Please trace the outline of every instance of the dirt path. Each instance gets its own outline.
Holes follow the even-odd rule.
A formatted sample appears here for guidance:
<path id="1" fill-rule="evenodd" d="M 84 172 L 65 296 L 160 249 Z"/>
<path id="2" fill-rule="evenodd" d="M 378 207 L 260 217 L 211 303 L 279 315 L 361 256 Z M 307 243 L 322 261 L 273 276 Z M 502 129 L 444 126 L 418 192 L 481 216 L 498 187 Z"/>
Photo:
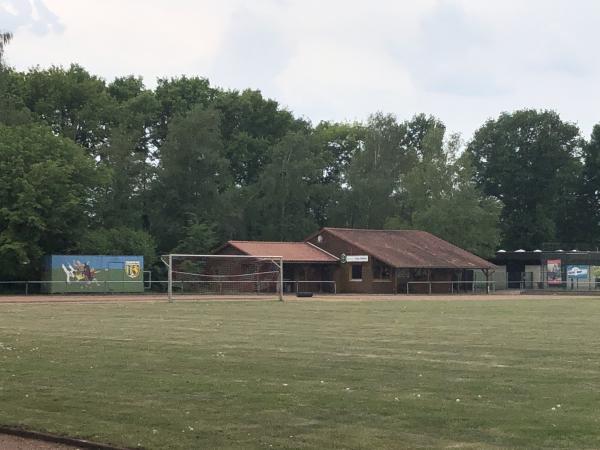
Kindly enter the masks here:
<path id="1" fill-rule="evenodd" d="M 553 295 L 549 294 L 530 294 L 522 295 L 511 293 L 498 293 L 487 295 L 483 294 L 449 295 L 440 294 L 432 295 L 376 295 L 354 294 L 324 295 L 316 295 L 310 298 L 298 298 L 293 295 L 285 295 L 285 301 L 298 302 L 316 301 L 335 302 L 390 301 L 492 301 L 515 300 L 519 301 L 530 300 L 550 300 L 560 298 L 583 298 L 592 296 L 558 293 Z M 163 294 L 146 294 L 142 295 L 122 294 L 114 294 L 112 295 L 56 295 L 0 296 L 0 304 L 5 303 L 74 303 L 78 304 L 95 303 L 136 302 L 168 302 L 167 296 Z M 202 302 L 212 302 L 219 301 L 226 302 L 249 301 L 276 301 L 277 297 L 273 295 L 267 296 L 230 296 L 178 295 L 174 298 L 174 302 L 185 302 L 189 301 Z"/>
<path id="2" fill-rule="evenodd" d="M 68 446 L 63 444 L 53 443 L 4 434 L 0 434 L 0 449 L 5 450 L 71 450 L 80 448 L 81 447 Z"/>

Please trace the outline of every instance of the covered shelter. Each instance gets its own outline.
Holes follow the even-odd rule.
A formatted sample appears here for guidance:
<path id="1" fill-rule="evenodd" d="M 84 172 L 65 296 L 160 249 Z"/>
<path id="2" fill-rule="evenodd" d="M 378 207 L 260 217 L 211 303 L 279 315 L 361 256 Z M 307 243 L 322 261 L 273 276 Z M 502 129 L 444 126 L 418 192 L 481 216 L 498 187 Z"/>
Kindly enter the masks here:
<path id="1" fill-rule="evenodd" d="M 539 249 L 533 250 L 518 249 L 514 251 L 499 250 L 492 260 L 500 269 L 505 278 L 505 283 L 509 289 L 534 290 L 542 289 L 552 290 L 600 291 L 600 251 L 571 249 L 566 251 L 561 249 L 549 251 Z"/>

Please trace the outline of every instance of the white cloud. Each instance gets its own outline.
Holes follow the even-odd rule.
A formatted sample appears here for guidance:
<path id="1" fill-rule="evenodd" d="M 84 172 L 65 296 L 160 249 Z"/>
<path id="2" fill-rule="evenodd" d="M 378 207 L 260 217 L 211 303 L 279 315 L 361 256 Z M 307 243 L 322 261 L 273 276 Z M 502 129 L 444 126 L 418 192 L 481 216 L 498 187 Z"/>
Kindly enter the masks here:
<path id="1" fill-rule="evenodd" d="M 305 44 L 299 49 L 286 68 L 278 77 L 276 81 L 278 89 L 287 104 L 296 106 L 301 111 L 314 111 L 310 117 L 316 121 L 333 117 L 350 120 L 364 118 L 366 114 L 380 110 L 392 110 L 399 98 L 405 101 L 414 96 L 415 90 L 408 73 L 384 52 L 365 47 L 352 46 L 342 47 L 326 43 L 311 42 Z"/>
<path id="2" fill-rule="evenodd" d="M 417 1 L 373 0 L 260 0 L 249 3 L 238 0 L 214 1 L 170 0 L 1 0 L 0 22 L 16 34 L 6 53 L 9 62 L 21 69 L 37 64 L 44 66 L 76 62 L 107 78 L 131 73 L 143 75 L 151 87 L 159 76 L 193 75 L 208 76 L 213 84 L 231 88 L 258 88 L 296 113 L 314 120 L 363 119 L 377 110 L 396 113 L 402 119 L 419 112 L 435 114 L 447 123 L 450 129 L 470 137 L 475 128 L 502 111 L 528 107 L 556 109 L 565 119 L 578 122 L 587 134 L 600 117 L 596 109 L 600 99 L 598 80 L 600 64 L 594 56 L 600 32 L 595 22 L 600 15 L 600 3 L 593 0 L 484 0 L 429 0 Z"/>
<path id="3" fill-rule="evenodd" d="M 233 8 L 224 2 L 217 10 L 197 2 L 165 2 L 158 0 L 108 0 L 96 1 L 52 0 L 52 9 L 64 25 L 64 31 L 38 36 L 25 27 L 16 29 L 14 39 L 7 51 L 8 61 L 21 69 L 37 64 L 44 66 L 54 64 L 67 65 L 78 62 L 89 70 L 108 78 L 131 73 L 143 75 L 149 84 L 154 84 L 156 77 L 190 73 L 198 66 L 205 67 L 215 58 Z"/>

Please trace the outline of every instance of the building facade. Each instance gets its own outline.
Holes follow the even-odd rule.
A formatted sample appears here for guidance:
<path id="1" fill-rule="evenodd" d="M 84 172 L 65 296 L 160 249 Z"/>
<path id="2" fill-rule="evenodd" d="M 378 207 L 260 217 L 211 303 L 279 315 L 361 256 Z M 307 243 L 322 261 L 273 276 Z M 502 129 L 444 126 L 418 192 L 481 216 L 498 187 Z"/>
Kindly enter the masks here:
<path id="1" fill-rule="evenodd" d="M 306 291 L 369 294 L 446 293 L 473 290 L 475 286 L 473 271 L 478 270 L 486 277 L 495 269 L 495 265 L 429 233 L 416 230 L 377 230 L 330 228 L 324 228 L 300 242 L 291 243 L 250 241 L 230 241 L 217 250 L 216 254 L 278 255 L 284 258 L 284 284 L 286 292 Z M 483 287 L 488 285 L 482 280 Z"/>

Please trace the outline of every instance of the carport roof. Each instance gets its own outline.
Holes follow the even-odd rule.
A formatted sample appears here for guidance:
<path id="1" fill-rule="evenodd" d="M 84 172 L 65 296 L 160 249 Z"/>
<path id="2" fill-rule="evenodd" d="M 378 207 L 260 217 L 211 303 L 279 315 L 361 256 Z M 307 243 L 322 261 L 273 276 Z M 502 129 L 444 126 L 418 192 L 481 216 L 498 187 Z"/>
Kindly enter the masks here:
<path id="1" fill-rule="evenodd" d="M 382 230 L 331 228 L 323 228 L 320 232 L 310 237 L 310 239 L 318 234 L 329 233 L 395 268 L 438 268 L 461 269 L 494 269 L 495 265 L 428 232 L 416 230 Z"/>

